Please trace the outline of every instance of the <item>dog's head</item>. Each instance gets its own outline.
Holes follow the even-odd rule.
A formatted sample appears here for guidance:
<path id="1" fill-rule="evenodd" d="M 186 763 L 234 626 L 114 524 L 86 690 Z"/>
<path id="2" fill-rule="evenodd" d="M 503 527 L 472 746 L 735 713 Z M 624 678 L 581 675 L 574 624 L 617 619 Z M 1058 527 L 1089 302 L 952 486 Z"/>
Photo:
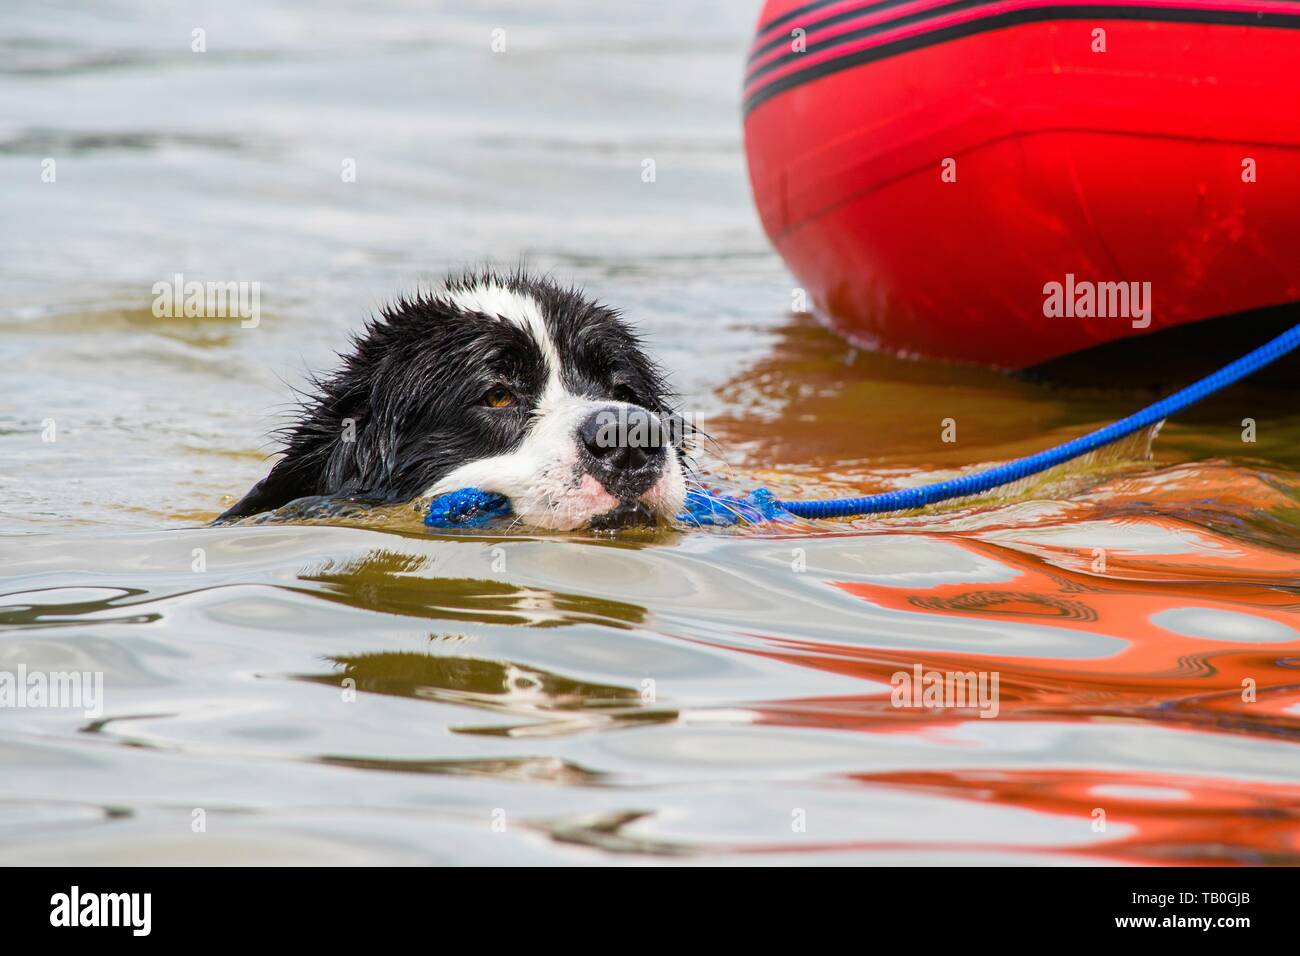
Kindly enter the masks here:
<path id="1" fill-rule="evenodd" d="M 676 514 L 684 499 L 681 430 L 671 412 L 661 376 L 619 314 L 547 279 L 481 273 L 450 281 L 439 293 L 396 302 L 363 330 L 338 371 L 315 384 L 298 421 L 284 431 L 285 457 L 223 519 L 265 512 L 304 496 L 329 495 L 388 502 L 409 500 L 469 487 L 506 495 L 523 523 L 561 530 Z"/>

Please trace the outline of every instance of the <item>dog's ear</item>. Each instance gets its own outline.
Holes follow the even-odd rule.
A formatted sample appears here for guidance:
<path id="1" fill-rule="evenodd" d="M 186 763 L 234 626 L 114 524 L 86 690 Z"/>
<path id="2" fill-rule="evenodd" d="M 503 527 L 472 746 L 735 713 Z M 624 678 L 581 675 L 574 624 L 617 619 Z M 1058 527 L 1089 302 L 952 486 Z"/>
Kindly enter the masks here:
<path id="1" fill-rule="evenodd" d="M 300 466 L 295 468 L 293 460 L 286 458 L 277 463 L 266 477 L 253 486 L 242 499 L 215 519 L 215 523 L 233 520 L 276 509 L 294 500 L 315 493 L 313 477 Z"/>

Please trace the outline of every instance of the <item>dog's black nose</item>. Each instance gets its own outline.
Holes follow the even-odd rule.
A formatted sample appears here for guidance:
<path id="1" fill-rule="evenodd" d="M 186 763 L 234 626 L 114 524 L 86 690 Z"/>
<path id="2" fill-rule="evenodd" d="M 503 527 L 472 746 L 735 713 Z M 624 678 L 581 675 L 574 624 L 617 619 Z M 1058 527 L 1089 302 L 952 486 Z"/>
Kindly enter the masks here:
<path id="1" fill-rule="evenodd" d="M 661 470 L 666 442 L 665 429 L 654 414 L 643 409 L 618 406 L 600 409 L 590 415 L 578 428 L 578 437 L 590 458 L 591 471 L 611 493 L 625 498 L 638 496 L 651 485 Z"/>

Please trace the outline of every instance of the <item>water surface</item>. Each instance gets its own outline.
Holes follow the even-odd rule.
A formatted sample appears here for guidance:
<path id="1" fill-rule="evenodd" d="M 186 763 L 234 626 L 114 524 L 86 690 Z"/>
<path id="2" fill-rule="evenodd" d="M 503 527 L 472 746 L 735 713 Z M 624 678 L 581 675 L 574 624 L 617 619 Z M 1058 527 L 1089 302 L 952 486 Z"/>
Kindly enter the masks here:
<path id="1" fill-rule="evenodd" d="M 409 513 L 367 522 L 210 528 L 205 523 L 260 476 L 292 393 L 382 301 L 467 264 L 526 262 L 587 287 L 631 316 L 717 442 L 702 460 L 717 485 L 810 495 L 879 490 L 1030 452 L 1131 411 L 1151 397 L 1143 388 L 1058 387 L 858 352 L 790 310 L 793 284 L 759 230 L 745 182 L 737 106 L 741 66 L 756 8 L 669 3 L 510 5 L 281 3 L 8 5 L 0 14 L 0 282 L 0 463 L 0 669 L 103 672 L 105 713 L 0 709 L 0 862 L 575 863 L 607 862 L 1300 863 L 1300 547 L 1300 419 L 1292 393 L 1247 385 L 1106 456 L 994 498 L 914 515 L 736 533 L 428 534 Z M 262 321 L 154 318 L 151 286 L 174 276 L 260 282 Z M 973 708 L 894 707 L 890 679 L 916 669 L 999 675 L 997 716 Z M 191 53 L 192 29 L 206 29 L 207 53 Z M 506 53 L 489 50 L 495 28 L 506 29 Z"/>

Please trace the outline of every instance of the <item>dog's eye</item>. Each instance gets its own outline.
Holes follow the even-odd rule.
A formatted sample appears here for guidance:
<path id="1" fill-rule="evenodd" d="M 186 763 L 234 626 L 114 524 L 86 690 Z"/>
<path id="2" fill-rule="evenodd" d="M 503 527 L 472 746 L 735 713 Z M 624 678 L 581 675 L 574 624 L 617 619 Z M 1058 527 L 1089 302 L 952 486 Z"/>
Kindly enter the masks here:
<path id="1" fill-rule="evenodd" d="M 639 398 L 633 389 L 626 385 L 620 383 L 613 388 L 612 392 L 612 396 L 615 400 L 635 405 L 641 405 Z"/>
<path id="2" fill-rule="evenodd" d="M 487 391 L 482 398 L 483 404 L 493 408 L 503 408 L 508 407 L 514 403 L 515 397 L 511 391 L 505 385 L 496 385 Z"/>

